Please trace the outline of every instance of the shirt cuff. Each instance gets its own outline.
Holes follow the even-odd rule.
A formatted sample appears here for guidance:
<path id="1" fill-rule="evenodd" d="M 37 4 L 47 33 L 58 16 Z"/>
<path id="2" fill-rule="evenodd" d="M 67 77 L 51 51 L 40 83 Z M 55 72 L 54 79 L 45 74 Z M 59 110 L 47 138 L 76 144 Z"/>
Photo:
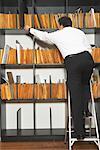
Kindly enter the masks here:
<path id="1" fill-rule="evenodd" d="M 32 28 L 29 28 L 28 31 L 30 34 L 30 29 Z"/>

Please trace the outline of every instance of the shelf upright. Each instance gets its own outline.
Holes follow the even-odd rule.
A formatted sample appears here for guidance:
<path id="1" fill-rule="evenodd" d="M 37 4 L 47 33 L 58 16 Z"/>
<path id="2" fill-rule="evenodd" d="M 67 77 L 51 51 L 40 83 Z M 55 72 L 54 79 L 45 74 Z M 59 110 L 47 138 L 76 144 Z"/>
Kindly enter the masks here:
<path id="1" fill-rule="evenodd" d="M 36 112 L 35 101 L 33 104 L 33 118 L 34 132 L 35 135 L 36 124 L 36 120 L 35 122 L 36 118 Z M 33 65 L 33 86 L 35 83 L 35 57 L 33 52 L 33 62 L 34 60 Z M 32 0 L 32 5 L 33 11 L 32 13 L 34 16 L 35 12 L 35 0 Z M 34 36 L 32 37 L 33 43 L 33 51 L 35 51 L 35 37 Z M 33 87 L 33 98 L 34 96 L 34 85 Z M 33 20 L 32 25 L 34 28 L 34 22 Z"/>

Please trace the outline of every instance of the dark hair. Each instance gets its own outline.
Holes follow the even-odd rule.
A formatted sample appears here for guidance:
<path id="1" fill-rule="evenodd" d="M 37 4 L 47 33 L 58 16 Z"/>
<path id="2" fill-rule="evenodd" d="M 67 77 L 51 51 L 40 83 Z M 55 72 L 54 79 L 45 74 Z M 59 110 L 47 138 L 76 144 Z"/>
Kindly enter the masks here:
<path id="1" fill-rule="evenodd" d="M 59 24 L 64 26 L 65 27 L 71 26 L 72 28 L 72 22 L 70 18 L 66 16 L 64 16 L 58 19 Z"/>

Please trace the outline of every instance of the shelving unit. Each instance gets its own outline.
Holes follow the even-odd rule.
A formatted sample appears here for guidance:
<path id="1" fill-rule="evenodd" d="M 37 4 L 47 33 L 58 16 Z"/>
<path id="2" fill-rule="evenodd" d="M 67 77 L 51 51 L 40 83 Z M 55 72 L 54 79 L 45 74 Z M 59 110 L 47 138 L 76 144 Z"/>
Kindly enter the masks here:
<path id="1" fill-rule="evenodd" d="M 55 99 L 49 98 L 51 99 L 19 99 L 5 100 L 1 100 L 1 117 L 2 119 L 0 119 L 4 121 L 2 121 L 1 121 L 2 127 L 3 127 L 1 131 L 1 140 L 4 141 L 21 141 L 42 140 L 52 140 L 50 139 L 56 140 L 60 140 L 64 139 L 64 128 L 58 128 L 60 129 L 55 128 L 49 129 L 51 128 L 45 129 L 47 128 L 41 129 L 37 129 L 36 126 L 36 113 L 38 109 L 35 107 L 41 107 L 41 104 L 45 106 L 45 105 L 49 105 L 48 110 L 50 106 L 51 108 L 52 106 L 53 105 L 61 105 L 62 108 L 65 107 L 67 100 L 65 99 L 59 99 L 53 98 Z M 28 104 L 32 106 L 33 108 L 33 129 L 19 129 L 21 130 L 15 129 L 6 129 L 6 122 L 7 114 L 6 110 L 7 105 L 11 105 L 9 104 L 13 105 L 17 105 L 21 104 L 21 107 L 18 107 L 18 109 L 21 109 L 22 105 Z M 23 70 L 27 69 L 28 70 L 33 69 L 34 64 L 18 64 L 14 65 L 10 64 L 2 64 L 0 65 L 1 69 L 0 69 L 3 74 L 6 74 L 4 73 L 6 69 L 15 70 Z M 38 68 L 57 68 L 63 68 L 64 66 L 64 64 L 59 64 L 49 65 L 51 64 L 44 65 L 40 64 L 42 65 L 36 65 L 35 69 Z M 17 112 L 16 110 L 16 114 L 17 116 Z M 5 118 L 5 120 L 3 120 L 3 118 Z M 61 106 L 57 107 L 59 108 Z M 53 108 L 52 108 L 53 110 L 55 109 Z M 17 121 L 18 123 L 18 118 Z"/>
<path id="2" fill-rule="evenodd" d="M 5 101 L 0 100 L 1 107 L 0 112 L 1 116 L 0 120 L 1 124 L 1 141 L 21 141 L 42 140 L 62 140 L 64 139 L 65 129 L 63 128 L 49 128 L 45 128 L 39 129 L 41 128 L 36 128 L 36 112 L 40 107 L 37 109 L 38 104 L 42 106 L 44 104 L 45 107 L 41 109 L 43 110 L 47 105 L 48 109 L 52 107 L 52 105 L 61 105 L 62 109 L 65 107 L 65 108 L 66 109 L 67 101 L 66 99 L 49 99 L 45 100 L 41 99 L 37 100 L 38 99 L 19 99 L 15 100 L 11 99 L 13 100 L 3 100 Z M 85 0 L 84 1 L 76 0 L 56 0 L 58 1 L 50 0 L 26 0 L 28 9 L 28 13 L 33 13 L 31 14 L 40 13 L 64 13 L 73 12 L 80 7 L 85 11 L 89 11 L 92 6 L 96 11 L 100 11 L 100 3 L 98 0 L 90 3 Z M 29 129 L 8 129 L 6 128 L 7 118 L 7 107 L 10 105 L 14 105 L 12 106 L 18 105 L 18 109 L 16 110 L 17 120 L 17 124 L 19 119 L 19 125 L 21 121 L 20 115 L 21 116 L 18 112 L 18 110 L 22 108 L 22 105 L 26 105 L 29 104 L 33 109 L 32 113 L 33 113 L 31 117 L 33 117 L 32 120 L 33 128 Z M 64 64 L 15 64 L 17 65 L 9 64 L 4 64 L 0 65 L 0 70 L 1 74 L 5 76 L 5 71 L 6 69 L 15 70 L 23 70 L 27 69 L 28 72 L 30 69 L 34 71 L 35 70 L 42 69 L 62 69 L 64 68 Z M 21 36 L 19 35 L 25 36 L 26 34 L 24 30 L 22 29 L 0 29 L 0 48 L 3 48 L 6 42 L 5 36 Z M 3 1 L 0 1 L 1 6 L 4 5 L 4 7 L 0 7 L 1 12 L 8 13 L 10 9 L 10 13 L 17 13 L 18 8 L 19 6 L 17 0 L 13 0 L 8 3 L 9 2 L 5 0 L 1 0 Z M 99 48 L 100 46 L 100 28 L 84 28 L 82 29 L 86 34 L 93 35 L 94 41 L 95 42 L 90 44 L 96 44 Z M 99 114 L 100 110 L 98 109 L 100 103 L 96 101 L 96 108 L 98 116 L 98 121 L 100 125 L 100 118 Z M 42 30 L 46 30 L 50 32 L 54 31 L 56 29 L 39 29 Z M 100 63 L 96 63 L 96 67 L 100 68 Z M 33 37 L 33 48 L 35 40 Z M 57 111 L 57 107 L 55 110 L 56 111 L 58 112 L 60 109 L 58 106 L 59 110 Z M 33 84 L 34 82 L 34 73 L 33 75 Z M 64 114 L 66 110 L 65 110 L 62 114 Z M 44 111 L 44 115 L 45 117 L 45 113 Z M 0 79 L 1 81 L 1 76 Z"/>
<path id="3" fill-rule="evenodd" d="M 33 104 L 34 112 L 33 110 L 34 120 L 34 129 L 19 129 L 21 130 L 17 129 L 5 129 L 6 124 L 6 120 L 1 121 L 1 125 L 2 124 L 4 129 L 1 130 L 1 140 L 4 141 L 23 141 L 40 140 L 63 140 L 64 138 L 64 129 L 35 129 L 35 123 L 36 103 L 50 103 L 48 104 L 52 103 L 56 104 L 57 103 L 66 103 L 66 98 L 65 100 L 59 99 L 51 100 L 53 99 L 43 100 L 37 100 L 34 99 L 30 100 L 13 100 L 7 101 L 9 100 L 3 101 L 1 101 L 1 109 L 2 113 L 1 115 L 2 119 L 5 118 L 6 118 L 6 104 L 18 104 L 27 103 L 25 104 L 29 103 Z M 18 123 L 18 119 L 17 117 L 17 121 Z"/>

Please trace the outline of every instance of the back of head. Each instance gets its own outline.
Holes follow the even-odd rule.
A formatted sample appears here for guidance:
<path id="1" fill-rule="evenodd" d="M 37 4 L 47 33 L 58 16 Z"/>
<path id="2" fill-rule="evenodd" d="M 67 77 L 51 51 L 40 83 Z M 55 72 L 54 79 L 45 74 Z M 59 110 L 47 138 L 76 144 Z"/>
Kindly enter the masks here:
<path id="1" fill-rule="evenodd" d="M 70 18 L 66 16 L 62 16 L 64 17 L 59 18 L 58 22 L 60 26 L 63 25 L 63 27 L 68 27 L 68 26 L 72 27 L 72 22 Z"/>

